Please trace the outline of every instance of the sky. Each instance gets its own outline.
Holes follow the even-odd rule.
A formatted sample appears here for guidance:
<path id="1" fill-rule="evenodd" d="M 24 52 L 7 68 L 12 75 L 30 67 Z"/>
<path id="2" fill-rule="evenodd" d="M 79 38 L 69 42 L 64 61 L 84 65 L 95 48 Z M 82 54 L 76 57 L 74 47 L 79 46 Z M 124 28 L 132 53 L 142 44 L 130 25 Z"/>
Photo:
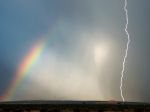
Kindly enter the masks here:
<path id="1" fill-rule="evenodd" d="M 0 3 L 0 92 L 1 100 L 9 100 L 13 101 L 18 100 L 103 100 L 114 100 L 121 101 L 120 88 L 119 90 L 122 66 L 127 40 L 127 36 L 124 30 L 126 22 L 124 8 L 124 0 L 12 0 L 1 0 Z M 129 101 L 150 102 L 150 90 L 149 86 L 150 78 L 150 58 L 150 50 L 149 25 L 150 15 L 149 10 L 150 0 L 128 0 L 128 5 L 127 5 L 129 21 L 128 30 L 131 40 L 129 47 L 128 56 L 126 62 L 123 83 L 123 94 L 125 98 L 125 101 Z"/>

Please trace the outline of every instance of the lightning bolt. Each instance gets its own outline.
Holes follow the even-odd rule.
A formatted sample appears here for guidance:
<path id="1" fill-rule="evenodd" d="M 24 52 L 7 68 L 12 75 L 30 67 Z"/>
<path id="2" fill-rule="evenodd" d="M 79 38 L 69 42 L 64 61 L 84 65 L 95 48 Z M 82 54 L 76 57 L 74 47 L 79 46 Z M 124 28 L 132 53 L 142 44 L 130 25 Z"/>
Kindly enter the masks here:
<path id="1" fill-rule="evenodd" d="M 125 53 L 123 60 L 122 69 L 121 73 L 120 86 L 120 90 L 121 96 L 123 103 L 125 100 L 125 99 L 123 95 L 122 84 L 123 86 L 123 80 L 125 67 L 126 59 L 128 54 L 128 50 L 130 42 L 130 36 L 127 29 L 128 29 L 128 15 L 127 4 L 127 0 L 125 0 L 124 3 L 124 10 L 126 19 L 125 30 L 127 37 L 127 42 L 126 46 Z"/>

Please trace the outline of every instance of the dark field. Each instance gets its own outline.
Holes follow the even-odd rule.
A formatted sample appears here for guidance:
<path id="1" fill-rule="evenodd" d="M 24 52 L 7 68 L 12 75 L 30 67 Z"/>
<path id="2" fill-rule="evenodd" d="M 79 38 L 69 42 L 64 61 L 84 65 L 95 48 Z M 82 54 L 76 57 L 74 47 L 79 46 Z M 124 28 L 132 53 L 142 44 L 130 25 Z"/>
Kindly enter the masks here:
<path id="1" fill-rule="evenodd" d="M 1 102 L 0 105 L 0 112 L 150 112 L 150 104 L 148 103 L 144 103 L 130 102 L 126 102 L 108 101 L 109 102 L 105 101 L 15 101 L 13 102 Z"/>

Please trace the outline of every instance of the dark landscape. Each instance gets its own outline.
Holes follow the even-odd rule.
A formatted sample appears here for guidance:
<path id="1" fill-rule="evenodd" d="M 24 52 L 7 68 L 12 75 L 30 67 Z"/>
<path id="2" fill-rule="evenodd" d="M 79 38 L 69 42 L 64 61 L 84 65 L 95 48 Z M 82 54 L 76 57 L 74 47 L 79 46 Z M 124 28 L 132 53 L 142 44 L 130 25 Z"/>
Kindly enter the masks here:
<path id="1" fill-rule="evenodd" d="M 109 101 L 11 101 L 9 102 L 1 102 L 0 105 L 0 112 L 150 112 L 150 105 L 149 103 L 127 102 Z"/>

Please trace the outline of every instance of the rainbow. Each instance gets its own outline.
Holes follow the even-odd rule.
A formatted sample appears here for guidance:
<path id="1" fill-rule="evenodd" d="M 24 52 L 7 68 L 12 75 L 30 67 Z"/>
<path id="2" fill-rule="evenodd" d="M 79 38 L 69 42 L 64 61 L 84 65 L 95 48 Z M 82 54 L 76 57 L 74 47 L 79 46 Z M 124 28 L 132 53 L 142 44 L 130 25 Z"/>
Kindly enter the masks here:
<path id="1" fill-rule="evenodd" d="M 45 43 L 44 41 L 38 41 L 38 43 L 37 41 L 29 51 L 29 53 L 27 53 L 27 54 L 23 59 L 17 68 L 15 75 L 12 80 L 10 84 L 10 85 L 2 96 L 0 96 L 0 100 L 11 100 L 13 97 L 15 93 L 15 92 L 24 78 L 25 78 L 28 73 L 29 75 L 29 72 L 31 68 L 33 65 L 34 64 L 35 64 L 41 53 L 44 47 Z"/>

